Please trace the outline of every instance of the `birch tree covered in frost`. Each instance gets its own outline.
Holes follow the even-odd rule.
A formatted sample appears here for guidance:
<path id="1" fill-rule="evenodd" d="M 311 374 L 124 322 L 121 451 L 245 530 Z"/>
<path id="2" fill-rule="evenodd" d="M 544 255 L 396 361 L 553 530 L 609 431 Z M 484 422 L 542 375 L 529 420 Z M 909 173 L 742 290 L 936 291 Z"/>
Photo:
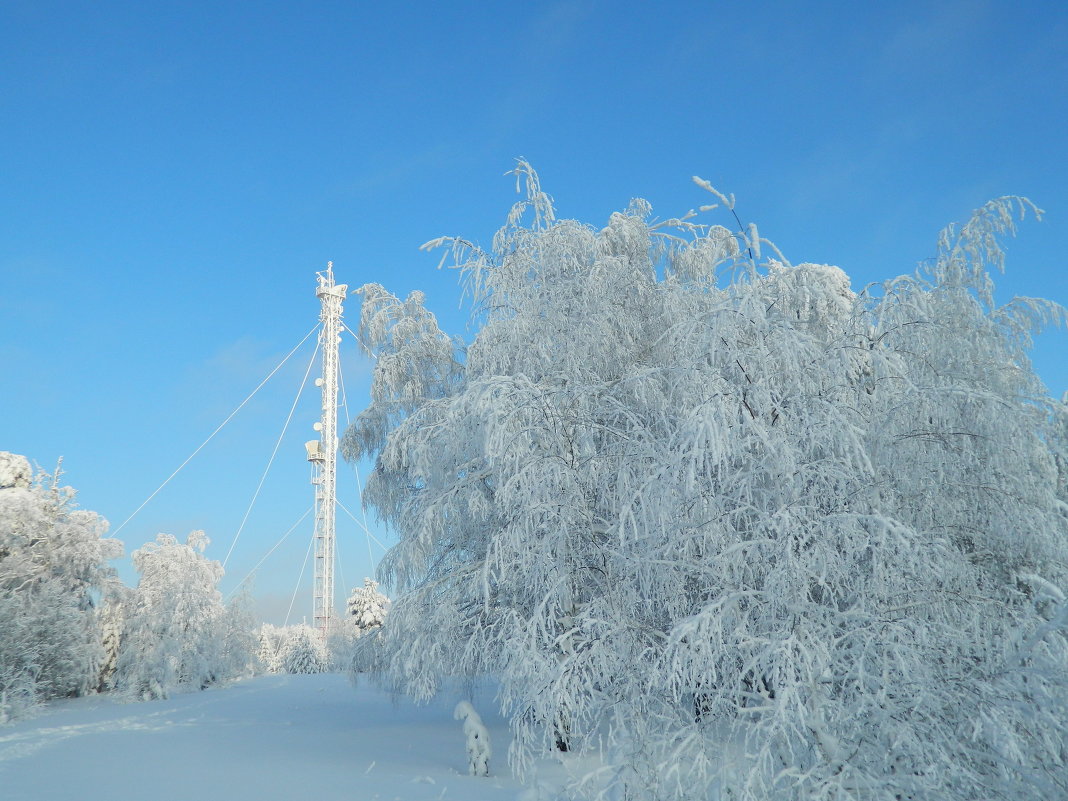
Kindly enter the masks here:
<path id="1" fill-rule="evenodd" d="M 345 455 L 377 460 L 363 497 L 399 535 L 380 572 L 398 593 L 374 649 L 391 682 L 418 698 L 429 698 L 446 676 L 497 675 L 515 736 L 509 760 L 521 775 L 552 749 L 601 752 L 604 766 L 571 789 L 584 797 L 682 799 L 1034 799 L 1068 796 L 1068 604 L 1068 513 L 1056 454 L 1064 452 L 1064 406 L 1049 399 L 1026 358 L 1032 332 L 1064 316 L 1054 303 L 1026 299 L 995 305 L 989 269 L 1003 267 L 1000 239 L 1031 206 L 1013 197 L 991 201 L 961 227 L 946 229 L 930 267 L 856 293 L 838 267 L 789 263 L 757 234 L 695 223 L 695 214 L 658 223 L 640 199 L 599 228 L 558 218 L 533 169 L 521 162 L 515 173 L 527 190 L 486 252 L 462 239 L 443 238 L 463 276 L 476 330 L 470 345 L 443 333 L 417 293 L 402 301 L 375 284 L 362 288 L 361 340 L 377 357 L 370 405 L 345 434 Z M 729 208 L 734 200 L 697 181 Z"/>
<path id="2" fill-rule="evenodd" d="M 0 450 L 0 724 L 25 712 L 28 707 L 51 698 L 86 694 L 97 686 L 102 653 L 98 602 L 116 589 L 118 581 L 109 561 L 122 555 L 121 543 L 105 536 L 108 523 L 95 512 L 77 508 L 75 490 L 59 484 L 59 469 L 53 476 L 31 468 L 27 458 Z"/>
<path id="3" fill-rule="evenodd" d="M 131 696 L 145 700 L 165 698 L 175 690 L 196 690 L 250 674 L 255 646 L 251 618 L 246 614 L 241 596 L 225 606 L 217 586 L 223 575 L 222 564 L 203 555 L 209 540 L 203 531 L 192 531 L 184 544 L 169 534 L 159 534 L 156 539 L 133 552 L 133 562 L 140 575 L 137 588 L 131 591 L 122 606 L 123 628 L 114 671 L 113 685 Z"/>

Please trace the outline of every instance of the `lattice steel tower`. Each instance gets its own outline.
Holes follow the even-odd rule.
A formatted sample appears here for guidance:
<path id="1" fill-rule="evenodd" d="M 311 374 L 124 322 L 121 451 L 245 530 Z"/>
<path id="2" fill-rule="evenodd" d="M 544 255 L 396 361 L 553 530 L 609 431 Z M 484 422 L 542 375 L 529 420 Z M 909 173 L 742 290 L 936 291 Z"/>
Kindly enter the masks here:
<path id="1" fill-rule="evenodd" d="M 313 426 L 320 434 L 320 439 L 306 443 L 309 461 L 312 465 L 312 482 L 315 492 L 315 545 L 314 616 L 315 625 L 325 642 L 334 617 L 334 581 L 335 539 L 337 428 L 339 348 L 343 300 L 347 292 L 347 285 L 334 283 L 332 262 L 328 262 L 326 273 L 317 273 L 318 283 L 316 294 L 321 302 L 319 342 L 322 350 L 322 377 L 315 382 L 322 390 L 321 419 Z"/>

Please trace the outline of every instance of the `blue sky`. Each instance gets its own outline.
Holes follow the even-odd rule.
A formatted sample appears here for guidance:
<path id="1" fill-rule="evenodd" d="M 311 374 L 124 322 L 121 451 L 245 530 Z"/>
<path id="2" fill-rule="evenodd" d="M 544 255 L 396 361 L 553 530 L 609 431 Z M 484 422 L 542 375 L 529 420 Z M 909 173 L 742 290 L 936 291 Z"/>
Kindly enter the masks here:
<path id="1" fill-rule="evenodd" d="M 422 288 L 446 329 L 465 332 L 455 276 L 417 246 L 441 234 L 460 234 L 487 244 L 514 199 L 514 182 L 502 176 L 520 156 L 532 161 L 562 215 L 598 225 L 639 195 L 667 218 L 708 201 L 689 176 L 699 174 L 738 197 L 738 211 L 793 260 L 836 263 L 858 286 L 910 271 L 933 253 L 938 230 L 994 196 L 1023 193 L 1048 211 L 1042 224 L 1027 222 L 1012 243 L 1000 294 L 1042 296 L 1068 304 L 1063 254 L 1068 240 L 1068 6 L 1057 2 L 754 3 L 680 2 L 439 3 L 103 2 L 0 0 L 0 445 L 51 469 L 59 456 L 81 503 L 119 525 L 180 464 L 316 322 L 315 273 L 331 258 L 342 283 L 380 282 L 399 294 Z M 225 557 L 283 425 L 312 351 L 307 347 L 118 535 L 131 551 L 163 530 L 178 536 L 202 527 L 213 540 L 209 556 Z M 301 404 L 230 561 L 224 590 L 244 577 L 312 503 L 303 448 L 318 406 L 310 393 Z M 262 565 L 254 584 L 264 616 L 280 622 L 290 602 L 312 532 L 307 520 Z M 358 585 L 381 552 L 343 513 L 339 518 L 340 584 Z M 1068 335 L 1060 329 L 1039 339 L 1034 362 L 1055 395 L 1068 390 Z M 347 339 L 343 366 L 353 416 L 366 400 L 369 368 Z M 310 564 L 297 593 L 293 619 L 311 615 Z M 355 476 L 345 467 L 343 502 L 359 516 Z M 350 298 L 345 319 L 355 328 L 359 306 Z"/>

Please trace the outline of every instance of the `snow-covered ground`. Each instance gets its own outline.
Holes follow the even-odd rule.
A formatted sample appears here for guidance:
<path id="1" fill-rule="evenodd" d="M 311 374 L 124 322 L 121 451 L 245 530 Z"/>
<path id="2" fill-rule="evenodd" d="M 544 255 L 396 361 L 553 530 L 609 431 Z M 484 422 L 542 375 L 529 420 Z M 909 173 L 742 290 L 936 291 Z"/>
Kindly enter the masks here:
<path id="1" fill-rule="evenodd" d="M 343 674 L 264 676 L 204 692 L 176 695 L 164 701 L 124 703 L 103 695 L 52 704 L 31 719 L 0 728 L 0 798 L 4 801 L 105 800 L 110 801 L 266 801 L 277 799 L 328 801 L 415 801 L 447 799 L 466 801 L 513 801 L 525 793 L 507 769 L 506 755 L 510 737 L 506 724 L 496 712 L 490 692 L 473 699 L 490 733 L 493 750 L 489 778 L 469 777 L 462 724 L 451 715 L 459 696 L 443 697 L 421 708 L 404 699 L 397 700 L 364 682 L 355 689 Z"/>

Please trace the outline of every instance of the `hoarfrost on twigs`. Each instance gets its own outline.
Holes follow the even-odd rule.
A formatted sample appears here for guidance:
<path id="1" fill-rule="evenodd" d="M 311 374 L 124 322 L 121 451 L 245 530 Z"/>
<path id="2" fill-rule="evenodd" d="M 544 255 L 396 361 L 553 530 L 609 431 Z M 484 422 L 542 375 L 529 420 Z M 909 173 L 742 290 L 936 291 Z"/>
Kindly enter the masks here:
<path id="1" fill-rule="evenodd" d="M 525 776 L 538 757 L 560 751 L 604 754 L 604 771 L 570 789 L 575 797 L 695 801 L 719 792 L 736 800 L 829 798 L 1039 799 L 1068 796 L 1064 722 L 1068 717 L 1068 516 L 1068 417 L 1029 368 L 1030 333 L 1064 315 L 1056 304 L 1033 300 L 994 306 L 989 271 L 1003 266 L 999 240 L 1030 205 L 1010 197 L 990 202 L 962 227 L 943 232 L 937 260 L 925 270 L 856 293 L 838 267 L 762 258 L 757 227 L 652 223 L 647 204 L 633 203 L 600 228 L 558 218 L 526 163 L 515 170 L 528 196 L 513 208 L 488 253 L 449 237 L 477 330 L 470 344 L 447 336 L 418 297 L 402 301 L 376 284 L 364 290 L 360 340 L 377 355 L 370 405 L 344 435 L 346 457 L 376 459 L 363 497 L 399 534 L 379 572 L 398 592 L 372 652 L 393 683 L 420 699 L 432 696 L 447 677 L 495 676 L 514 735 L 509 762 Z M 733 199 L 696 178 L 733 216 Z"/>

